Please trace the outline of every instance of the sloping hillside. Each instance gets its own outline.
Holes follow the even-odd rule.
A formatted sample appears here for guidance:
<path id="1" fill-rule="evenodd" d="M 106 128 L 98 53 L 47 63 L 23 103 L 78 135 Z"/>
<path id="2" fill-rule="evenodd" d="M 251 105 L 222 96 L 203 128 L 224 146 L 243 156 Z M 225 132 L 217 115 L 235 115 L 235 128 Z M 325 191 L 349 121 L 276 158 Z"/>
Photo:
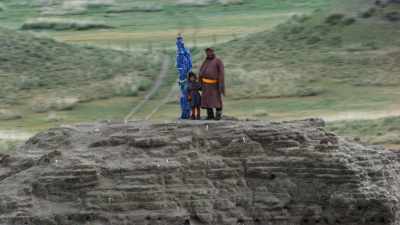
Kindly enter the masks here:
<path id="1" fill-rule="evenodd" d="M 158 72 L 160 63 L 157 55 L 151 56 L 144 53 L 137 55 L 125 52 L 87 47 L 74 46 L 58 42 L 45 38 L 38 38 L 26 33 L 12 31 L 7 29 L 0 28 L 0 103 L 16 104 L 31 99 L 37 95 L 51 95 L 72 96 L 77 98 L 81 101 L 86 101 L 98 98 L 104 98 L 116 96 L 136 95 L 138 91 L 144 90 L 151 84 L 151 80 Z"/>
<path id="2" fill-rule="evenodd" d="M 295 16 L 288 22 L 279 26 L 272 32 L 259 33 L 220 46 L 219 52 L 225 59 L 228 70 L 228 83 L 232 87 L 230 95 L 236 98 L 260 97 L 311 96 L 327 94 L 338 90 L 343 91 L 341 87 L 345 87 L 349 95 L 357 87 L 377 87 L 396 86 L 400 85 L 400 69 L 399 65 L 400 61 L 400 4 L 377 2 L 376 3 L 353 1 L 353 4 L 337 3 L 340 7 L 329 10 L 315 12 L 309 16 Z"/>

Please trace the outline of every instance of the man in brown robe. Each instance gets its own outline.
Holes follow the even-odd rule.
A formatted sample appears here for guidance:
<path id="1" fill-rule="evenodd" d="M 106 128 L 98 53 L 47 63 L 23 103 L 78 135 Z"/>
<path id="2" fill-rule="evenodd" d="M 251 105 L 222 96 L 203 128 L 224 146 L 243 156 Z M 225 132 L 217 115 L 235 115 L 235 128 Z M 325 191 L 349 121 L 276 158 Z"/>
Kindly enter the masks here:
<path id="1" fill-rule="evenodd" d="M 222 116 L 222 111 L 223 107 L 222 96 L 225 95 L 224 70 L 224 65 L 222 61 L 218 58 L 216 56 L 212 48 L 206 48 L 206 58 L 201 66 L 199 76 L 199 80 L 202 85 L 202 92 L 201 107 L 207 109 L 207 119 L 210 120 L 215 119 L 220 120 Z M 214 109 L 216 109 L 216 113 L 214 116 Z"/>

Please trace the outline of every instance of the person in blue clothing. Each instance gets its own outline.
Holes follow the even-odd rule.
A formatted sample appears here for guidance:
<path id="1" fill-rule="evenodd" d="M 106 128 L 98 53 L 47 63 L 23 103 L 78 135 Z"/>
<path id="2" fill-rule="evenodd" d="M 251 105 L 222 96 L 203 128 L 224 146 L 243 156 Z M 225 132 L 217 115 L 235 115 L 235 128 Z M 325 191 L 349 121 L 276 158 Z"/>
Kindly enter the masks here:
<path id="1" fill-rule="evenodd" d="M 181 119 L 190 119 L 190 115 L 191 113 L 190 108 L 190 104 L 188 100 L 188 74 L 192 69 L 192 57 L 189 49 L 186 48 L 184 42 L 183 38 L 180 34 L 177 38 L 176 44 L 177 48 L 176 63 L 177 70 L 179 74 L 179 79 L 178 83 L 180 88 L 181 93 L 180 97 L 181 113 Z"/>
<path id="2" fill-rule="evenodd" d="M 200 120 L 201 116 L 201 95 L 200 93 L 201 89 L 201 85 L 197 78 L 196 74 L 192 72 L 189 72 L 188 77 L 188 96 L 191 108 L 191 119 L 194 120 Z"/>

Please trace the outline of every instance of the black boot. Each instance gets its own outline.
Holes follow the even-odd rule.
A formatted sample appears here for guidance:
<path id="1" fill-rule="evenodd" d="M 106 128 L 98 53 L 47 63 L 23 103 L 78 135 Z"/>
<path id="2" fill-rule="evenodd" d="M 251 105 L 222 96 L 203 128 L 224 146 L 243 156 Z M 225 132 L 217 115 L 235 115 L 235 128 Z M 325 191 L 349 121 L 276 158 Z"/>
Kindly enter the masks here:
<path id="1" fill-rule="evenodd" d="M 207 120 L 212 120 L 216 117 L 214 117 L 214 112 L 212 108 L 207 108 Z"/>
<path id="2" fill-rule="evenodd" d="M 216 109 L 216 118 L 214 119 L 218 120 L 221 120 L 222 118 L 222 109 Z"/>

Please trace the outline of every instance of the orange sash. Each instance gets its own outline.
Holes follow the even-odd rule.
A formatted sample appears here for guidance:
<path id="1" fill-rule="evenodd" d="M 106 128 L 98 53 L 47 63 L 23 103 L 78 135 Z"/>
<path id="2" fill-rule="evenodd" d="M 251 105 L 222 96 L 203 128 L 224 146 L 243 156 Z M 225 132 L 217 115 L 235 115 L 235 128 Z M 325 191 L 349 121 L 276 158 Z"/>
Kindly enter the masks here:
<path id="1" fill-rule="evenodd" d="M 202 77 L 202 82 L 206 84 L 217 84 L 218 82 L 218 80 L 203 78 Z"/>

